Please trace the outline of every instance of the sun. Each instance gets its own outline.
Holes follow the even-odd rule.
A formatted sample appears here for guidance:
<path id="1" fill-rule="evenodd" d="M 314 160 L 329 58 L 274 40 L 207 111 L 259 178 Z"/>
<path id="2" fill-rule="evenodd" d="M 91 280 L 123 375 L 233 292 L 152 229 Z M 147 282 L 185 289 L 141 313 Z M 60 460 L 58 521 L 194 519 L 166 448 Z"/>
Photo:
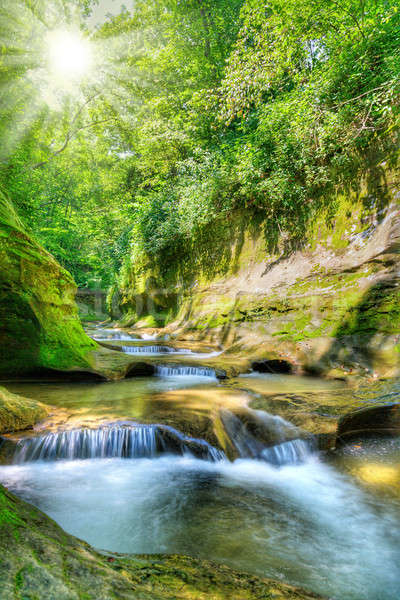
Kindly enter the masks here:
<path id="1" fill-rule="evenodd" d="M 47 35 L 47 43 L 48 47 L 49 63 L 52 73 L 59 78 L 73 80 L 79 80 L 89 72 L 92 62 L 92 55 L 90 43 L 77 32 L 59 30 L 51 32 Z"/>

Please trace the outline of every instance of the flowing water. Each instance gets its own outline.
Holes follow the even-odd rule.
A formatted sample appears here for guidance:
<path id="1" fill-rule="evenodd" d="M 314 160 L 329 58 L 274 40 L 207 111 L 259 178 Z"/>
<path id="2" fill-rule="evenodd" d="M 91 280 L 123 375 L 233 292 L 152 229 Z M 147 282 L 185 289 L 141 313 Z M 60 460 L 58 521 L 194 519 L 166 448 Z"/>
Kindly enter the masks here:
<path id="1" fill-rule="evenodd" d="M 213 447 L 204 440 L 185 436 L 174 428 L 163 425 L 126 424 L 124 425 L 104 426 L 97 429 L 81 429 L 49 433 L 44 435 L 21 439 L 17 444 L 13 456 L 13 462 L 18 464 L 24 462 L 86 459 L 101 458 L 154 458 L 162 454 L 169 454 L 188 455 L 201 458 L 212 462 L 226 459 L 224 452 Z"/>
<path id="2" fill-rule="evenodd" d="M 342 384 L 313 379 L 270 376 L 244 377 L 220 383 L 211 368 L 178 366 L 158 367 L 158 376 L 107 383 L 68 384 L 44 383 L 21 383 L 9 385 L 10 390 L 39 399 L 66 413 L 53 430 L 28 434 L 7 442 L 9 461 L 0 467 L 0 481 L 18 495 L 38 506 L 69 532 L 104 550 L 133 553 L 182 553 L 219 561 L 244 570 L 299 585 L 336 600 L 399 600 L 400 594 L 400 494 L 395 492 L 400 483 L 400 444 L 388 440 L 385 446 L 377 442 L 374 452 L 344 454 L 330 463 L 317 451 L 314 438 L 305 435 L 285 417 L 260 410 L 248 410 L 244 404 L 270 389 L 272 406 L 283 407 L 283 396 L 290 400 L 311 397 L 311 411 L 315 410 L 316 397 L 322 399 L 325 411 L 333 407 L 335 397 L 345 394 Z M 204 439 L 217 414 L 239 457 L 231 463 L 214 445 Z M 383 481 L 374 482 L 374 473 L 383 473 Z"/>
<path id="3" fill-rule="evenodd" d="M 177 377 L 186 376 L 204 377 L 209 378 L 216 379 L 216 375 L 214 370 L 210 368 L 206 367 L 184 366 L 156 365 L 156 374 L 162 377 Z"/>
<path id="4" fill-rule="evenodd" d="M 191 351 L 186 349 L 177 349 L 169 346 L 157 345 L 134 345 L 130 346 L 121 346 L 123 353 L 133 354 L 137 353 L 148 354 L 191 354 Z"/>
<path id="5" fill-rule="evenodd" d="M 10 489 L 46 512 L 68 531 L 90 542 L 96 547 L 114 551 L 138 553 L 184 553 L 224 562 L 238 568 L 299 584 L 339 600 L 399 600 L 400 537 L 397 513 L 370 497 L 333 469 L 311 456 L 301 465 L 277 468 L 260 461 L 246 460 L 211 462 L 192 457 L 167 456 L 161 458 L 121 459 L 97 459 L 35 463 L 0 467 L 0 478 Z"/>

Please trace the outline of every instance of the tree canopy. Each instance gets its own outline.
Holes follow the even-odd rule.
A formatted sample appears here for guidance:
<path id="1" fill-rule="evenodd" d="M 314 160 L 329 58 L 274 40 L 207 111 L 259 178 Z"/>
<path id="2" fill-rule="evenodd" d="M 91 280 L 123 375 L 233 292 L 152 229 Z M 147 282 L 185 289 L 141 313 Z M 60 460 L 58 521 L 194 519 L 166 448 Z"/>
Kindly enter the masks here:
<path id="1" fill-rule="evenodd" d="M 89 18 L 96 3 L 89 0 L 2 0 L 0 6 L 0 187 L 15 203 L 22 219 L 36 237 L 71 272 L 80 286 L 111 285 L 126 257 L 140 258 L 143 253 L 164 259 L 179 250 L 208 223 L 238 208 L 268 214 L 276 231 L 290 230 L 292 236 L 301 235 L 302 225 L 317 210 L 326 191 L 358 172 L 372 147 L 384 157 L 386 149 L 396 147 L 399 119 L 400 29 L 399 0 L 185 0 L 139 0 L 95 26 Z M 91 67 L 83 77 L 75 80 L 52 70 L 49 54 L 49 35 L 58 31 L 74 31 L 91 49 Z"/>

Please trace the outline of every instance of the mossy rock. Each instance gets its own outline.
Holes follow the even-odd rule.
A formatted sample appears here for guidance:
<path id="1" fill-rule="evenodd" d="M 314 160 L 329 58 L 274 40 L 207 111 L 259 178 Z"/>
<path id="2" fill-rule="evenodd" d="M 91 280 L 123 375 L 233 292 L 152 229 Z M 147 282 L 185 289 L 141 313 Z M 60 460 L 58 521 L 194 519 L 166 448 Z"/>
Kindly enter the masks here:
<path id="1" fill-rule="evenodd" d="M 40 403 L 9 392 L 4 388 L 0 386 L 0 434 L 30 428 L 39 421 L 43 419 L 47 416 L 47 411 L 45 406 Z"/>
<path id="2" fill-rule="evenodd" d="M 37 509 L 16 497 L 0 485 L 0 600 L 117 600 L 309 600 L 321 597 L 291 586 L 234 571 L 227 567 L 188 557 L 172 555 L 130 556 L 101 554 L 85 543 L 66 533 L 53 521 Z"/>
<path id="3" fill-rule="evenodd" d="M 72 367 L 89 367 L 88 353 L 97 347 L 96 343 L 86 336 L 79 319 L 75 302 L 76 286 L 70 274 L 58 264 L 56 260 L 29 236 L 24 229 L 9 200 L 0 194 L 0 235 L 2 242 L 0 248 L 0 324 L 0 376 L 21 375 L 34 372 L 38 368 L 68 369 Z"/>

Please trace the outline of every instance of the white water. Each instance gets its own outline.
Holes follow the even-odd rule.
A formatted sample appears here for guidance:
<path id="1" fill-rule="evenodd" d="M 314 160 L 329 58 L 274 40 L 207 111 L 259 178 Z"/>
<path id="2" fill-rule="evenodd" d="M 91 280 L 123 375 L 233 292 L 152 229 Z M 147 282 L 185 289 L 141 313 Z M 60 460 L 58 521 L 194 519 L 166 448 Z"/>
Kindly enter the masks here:
<path id="1" fill-rule="evenodd" d="M 280 416 L 272 415 L 264 411 L 247 408 L 245 413 L 241 418 L 228 410 L 222 410 L 220 414 L 223 425 L 240 457 L 261 459 L 276 466 L 302 463 L 309 458 L 316 449 L 315 436 L 309 436 L 306 440 L 300 437 L 303 432 Z M 253 417 L 253 429 L 256 424 L 261 425 L 266 435 L 262 437 L 262 432 L 258 431 L 257 437 L 251 432 L 252 426 L 249 430 L 249 417 Z"/>
<path id="2" fill-rule="evenodd" d="M 158 335 L 157 333 L 153 334 L 149 334 L 143 333 L 141 334 L 140 335 L 142 340 L 154 340 L 158 339 Z"/>
<path id="3" fill-rule="evenodd" d="M 223 352 L 223 350 L 219 351 L 203 352 L 191 352 L 191 357 L 194 358 L 202 358 L 207 359 L 216 357 L 220 356 Z"/>
<path id="4" fill-rule="evenodd" d="M 192 359 L 193 358 L 202 358 L 204 359 L 213 358 L 220 355 L 223 351 L 216 351 L 205 353 L 194 352 L 189 349 L 180 348 L 176 348 L 171 346 L 160 345 L 156 345 L 148 346 L 144 345 L 140 346 L 121 346 L 123 352 L 130 354 L 136 353 L 153 354 L 159 355 L 160 354 L 190 355 Z"/>
<path id="5" fill-rule="evenodd" d="M 191 354 L 191 351 L 187 349 L 177 349 L 169 346 L 155 345 L 142 345 L 140 346 L 122 346 L 122 352 L 130 354 L 141 353 L 149 355 L 168 354 Z"/>
<path id="6" fill-rule="evenodd" d="M 310 456 L 310 442 L 303 439 L 297 439 L 288 441 L 263 449 L 260 454 L 260 457 L 267 462 L 273 465 L 279 466 L 286 465 L 294 465 L 306 462 Z"/>
<path id="7" fill-rule="evenodd" d="M 50 433 L 40 436 L 22 438 L 16 445 L 13 460 L 15 464 L 34 461 L 46 461 L 102 458 L 150 458 L 165 453 L 188 455 L 213 461 L 226 459 L 224 453 L 202 440 L 183 435 L 175 429 L 166 425 L 142 424 L 117 424 L 109 426 L 104 426 L 97 429 L 79 429 Z"/>
<path id="8" fill-rule="evenodd" d="M 156 375 L 163 377 L 174 377 L 189 376 L 209 378 L 216 379 L 216 375 L 214 370 L 210 368 L 206 367 L 184 366 L 180 366 L 156 365 Z"/>
<path id="9" fill-rule="evenodd" d="M 398 517 L 376 499 L 363 493 L 345 477 L 311 456 L 301 465 L 276 468 L 257 460 L 213 463 L 186 457 L 167 456 L 156 459 L 96 459 L 47 463 L 43 462 L 0 467 L 0 480 L 8 487 L 46 512 L 68 531 L 99 547 L 114 551 L 139 553 L 168 552 L 187 553 L 224 562 L 249 571 L 299 584 L 336 600 L 398 600 L 400 596 L 400 537 Z"/>

